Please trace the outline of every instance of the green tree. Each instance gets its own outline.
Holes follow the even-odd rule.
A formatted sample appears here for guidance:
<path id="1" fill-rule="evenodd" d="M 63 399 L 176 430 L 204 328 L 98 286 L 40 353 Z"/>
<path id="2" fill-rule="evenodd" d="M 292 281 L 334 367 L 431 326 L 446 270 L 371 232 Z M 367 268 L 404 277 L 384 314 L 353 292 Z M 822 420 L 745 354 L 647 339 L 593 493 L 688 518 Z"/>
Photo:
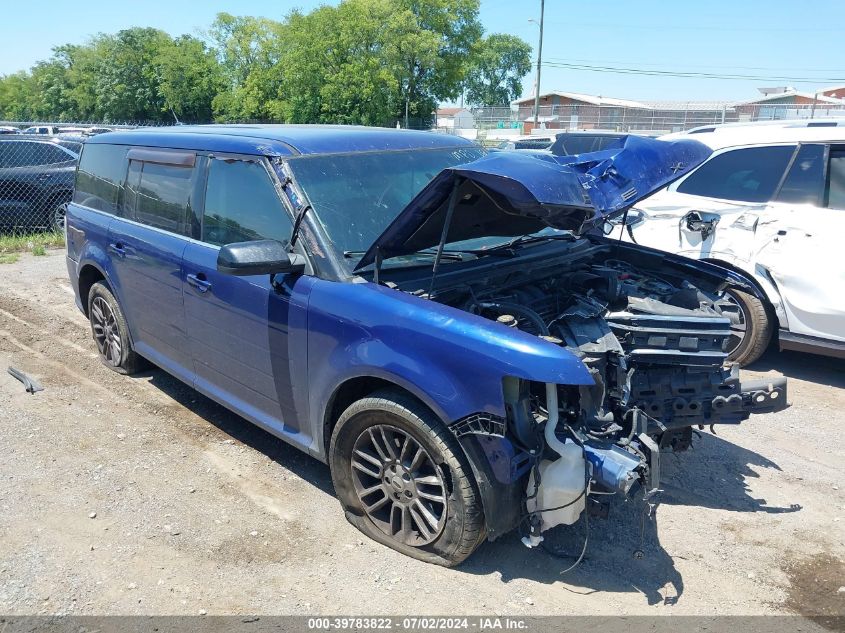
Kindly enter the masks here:
<path id="1" fill-rule="evenodd" d="M 218 93 L 213 101 L 213 108 L 216 118 L 222 120 L 276 119 L 279 92 L 283 66 L 280 62 L 284 41 L 285 24 L 263 18 L 233 16 L 227 13 L 219 13 L 209 31 L 209 36 L 215 47 L 226 87 Z"/>
<path id="2" fill-rule="evenodd" d="M 323 6 L 307 14 L 296 13 L 288 17 L 285 45 L 282 49 L 281 63 L 284 71 L 279 98 L 282 119 L 294 122 L 322 122 L 388 125 L 405 119 L 406 112 L 411 123 L 426 125 L 438 101 L 456 97 L 460 92 L 467 60 L 473 45 L 482 34 L 478 19 L 478 0 L 346 0 L 335 7 Z"/>
<path id="3" fill-rule="evenodd" d="M 485 39 L 478 18 L 479 0 L 342 0 L 335 6 L 323 5 L 310 12 L 293 11 L 280 21 L 218 13 L 205 41 L 186 35 L 175 38 L 158 29 L 134 27 L 114 34 L 99 34 L 83 44 L 56 47 L 49 59 L 36 63 L 31 70 L 0 78 L 0 114 L 3 118 L 122 122 L 234 120 L 273 120 L 307 123 L 351 123 L 389 126 L 408 117 L 411 124 L 426 125 L 438 101 L 454 99 L 466 85 L 475 99 L 500 101 L 517 94 L 528 46 L 516 38 L 495 35 Z"/>
<path id="4" fill-rule="evenodd" d="M 0 77 L 0 118 L 9 121 L 25 121 L 33 119 L 33 104 L 36 98 L 35 86 L 30 74 L 24 71 Z"/>
<path id="5" fill-rule="evenodd" d="M 215 96 L 226 88 L 221 67 L 214 52 L 207 47 L 204 42 L 188 35 L 184 35 L 177 38 L 169 45 L 162 47 L 155 59 L 158 70 L 158 91 L 163 99 L 163 110 L 180 121 L 205 122 L 212 120 L 212 103 Z"/>
<path id="6" fill-rule="evenodd" d="M 508 104 L 522 96 L 522 79 L 531 71 L 531 46 L 516 36 L 504 34 L 492 34 L 478 41 L 472 52 L 465 82 L 467 103 L 475 106 Z"/>
<path id="7" fill-rule="evenodd" d="M 389 0 L 349 0 L 336 7 L 324 6 L 306 15 L 293 13 L 288 19 L 288 35 L 281 62 L 285 70 L 280 92 L 279 113 L 283 119 L 292 122 L 352 123 L 382 125 L 394 118 L 398 101 L 398 83 L 385 51 L 385 40 L 391 39 L 386 25 L 393 9 Z"/>
<path id="8" fill-rule="evenodd" d="M 133 121 L 153 121 L 162 119 L 162 114 L 166 111 L 164 98 L 159 89 L 159 71 L 157 62 L 160 51 L 173 43 L 171 37 L 161 30 L 137 27 L 119 31 L 115 36 L 103 36 L 94 44 L 98 49 L 96 57 L 97 76 L 94 80 L 95 113 L 104 120 L 114 122 Z"/>
<path id="9" fill-rule="evenodd" d="M 392 67 L 401 88 L 401 103 L 397 115 L 401 120 L 406 113 L 424 125 L 428 124 L 438 101 L 455 99 L 460 93 L 472 48 L 482 35 L 483 29 L 478 18 L 479 0 L 390 0 L 395 8 L 390 30 L 394 38 L 390 43 L 393 49 Z"/>

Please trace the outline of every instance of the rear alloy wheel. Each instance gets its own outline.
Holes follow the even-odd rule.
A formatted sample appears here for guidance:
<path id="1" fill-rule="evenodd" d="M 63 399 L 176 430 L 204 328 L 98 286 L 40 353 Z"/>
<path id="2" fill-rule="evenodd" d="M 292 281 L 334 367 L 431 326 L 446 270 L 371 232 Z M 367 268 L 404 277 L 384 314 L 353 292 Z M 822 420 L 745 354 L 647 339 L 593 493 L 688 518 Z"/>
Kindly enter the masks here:
<path id="1" fill-rule="evenodd" d="M 124 316 L 116 299 L 106 284 L 101 281 L 93 285 L 89 293 L 88 304 L 88 313 L 93 337 L 98 349 L 101 362 L 112 370 L 122 374 L 133 374 L 143 365 L 143 360 L 132 349 L 127 325 Z"/>
<path id="2" fill-rule="evenodd" d="M 55 205 L 51 211 L 49 228 L 55 232 L 64 233 L 65 229 L 67 210 L 69 203 L 65 202 Z"/>
<path id="3" fill-rule="evenodd" d="M 400 392 L 384 390 L 354 403 L 342 414 L 333 431 L 329 452 L 333 483 L 350 522 L 370 537 L 409 556 L 445 566 L 457 565 L 471 554 L 484 537 L 484 520 L 480 500 L 469 466 L 455 437 L 429 410 L 416 400 Z"/>
<path id="4" fill-rule="evenodd" d="M 744 366 L 754 362 L 765 352 L 771 338 L 773 326 L 766 305 L 754 296 L 742 291 L 731 289 L 726 292 L 718 305 L 723 315 L 731 319 L 731 336 L 728 341 L 728 360 Z"/>

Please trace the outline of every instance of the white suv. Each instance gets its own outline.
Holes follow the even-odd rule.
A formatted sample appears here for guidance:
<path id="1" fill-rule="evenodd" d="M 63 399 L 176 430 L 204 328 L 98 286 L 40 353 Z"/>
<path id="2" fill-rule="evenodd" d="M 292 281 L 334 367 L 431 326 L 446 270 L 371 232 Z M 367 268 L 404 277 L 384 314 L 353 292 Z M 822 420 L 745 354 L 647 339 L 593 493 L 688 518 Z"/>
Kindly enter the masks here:
<path id="1" fill-rule="evenodd" d="M 707 127 L 684 133 L 714 148 L 714 154 L 696 170 L 639 204 L 629 212 L 622 238 L 693 258 L 708 260 L 743 273 L 755 280 L 768 298 L 768 304 L 740 292 L 728 297 L 736 336 L 731 358 L 745 365 L 762 355 L 775 328 L 779 328 L 779 347 L 845 357 L 845 147 L 845 121 L 806 121 Z"/>

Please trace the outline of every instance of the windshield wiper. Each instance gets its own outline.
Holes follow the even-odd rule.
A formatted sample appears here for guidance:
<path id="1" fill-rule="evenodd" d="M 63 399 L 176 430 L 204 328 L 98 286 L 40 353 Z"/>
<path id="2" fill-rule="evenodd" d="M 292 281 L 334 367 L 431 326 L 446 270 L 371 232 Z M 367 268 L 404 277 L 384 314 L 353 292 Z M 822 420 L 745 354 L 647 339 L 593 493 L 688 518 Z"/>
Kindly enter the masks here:
<path id="1" fill-rule="evenodd" d="M 441 256 L 442 259 L 446 259 L 452 261 L 462 261 L 466 258 L 464 253 L 474 254 L 474 251 L 445 251 Z M 343 252 L 344 258 L 360 258 L 368 251 L 354 251 L 348 250 Z M 407 257 L 423 255 L 421 256 L 436 257 L 436 251 L 426 250 L 423 250 L 405 255 Z"/>
<path id="2" fill-rule="evenodd" d="M 513 256 L 515 253 L 515 248 L 523 245 L 542 242 L 559 240 L 564 241 L 575 241 L 575 236 L 570 233 L 546 235 L 538 235 L 530 234 L 519 236 L 507 242 L 486 248 L 460 251 L 460 252 L 471 253 L 479 256 L 484 255 L 496 255 Z"/>

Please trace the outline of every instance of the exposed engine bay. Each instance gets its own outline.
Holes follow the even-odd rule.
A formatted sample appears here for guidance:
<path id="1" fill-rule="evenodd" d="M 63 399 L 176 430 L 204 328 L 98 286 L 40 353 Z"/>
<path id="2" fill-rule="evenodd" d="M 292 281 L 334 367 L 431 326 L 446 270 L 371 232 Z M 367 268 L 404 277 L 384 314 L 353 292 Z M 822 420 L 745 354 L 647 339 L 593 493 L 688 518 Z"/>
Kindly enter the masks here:
<path id="1" fill-rule="evenodd" d="M 695 286 L 683 270 L 675 269 L 650 256 L 638 261 L 634 252 L 583 239 L 557 245 L 556 256 L 527 264 L 510 266 L 502 261 L 479 275 L 443 273 L 436 292 L 430 294 L 411 283 L 398 282 L 398 288 L 450 305 L 567 348 L 582 361 L 595 382 L 588 386 L 551 385 L 506 378 L 504 387 L 507 418 L 505 425 L 475 421 L 471 433 L 503 436 L 514 445 L 513 475 L 526 477 L 523 500 L 531 521 L 526 544 L 535 545 L 542 539 L 541 532 L 557 525 L 577 522 L 592 492 L 617 492 L 629 497 L 638 493 L 648 500 L 660 489 L 660 451 L 683 451 L 691 445 L 694 426 L 700 429 L 720 423 L 739 423 L 752 413 L 773 411 L 786 407 L 786 380 L 740 383 L 739 367 L 726 362 L 733 313 L 725 309 L 720 289 L 710 278 Z"/>

